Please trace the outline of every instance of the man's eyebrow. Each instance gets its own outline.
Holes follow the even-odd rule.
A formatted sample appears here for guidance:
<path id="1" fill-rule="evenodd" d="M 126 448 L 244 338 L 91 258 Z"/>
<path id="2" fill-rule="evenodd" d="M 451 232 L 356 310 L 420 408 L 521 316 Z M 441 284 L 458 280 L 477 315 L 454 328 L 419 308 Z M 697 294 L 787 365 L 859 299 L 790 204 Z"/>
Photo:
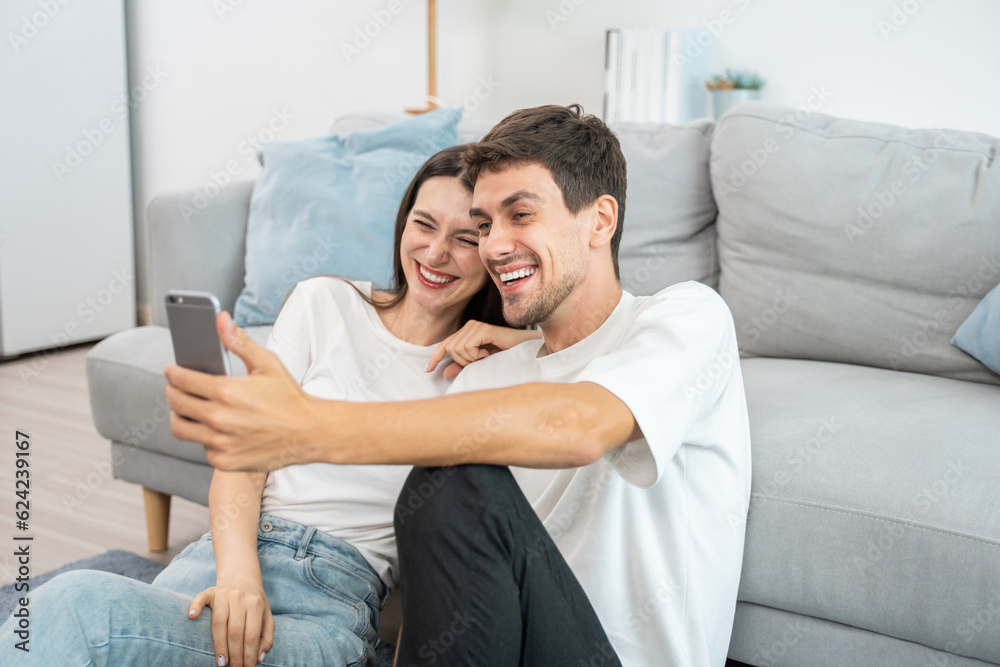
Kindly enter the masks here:
<path id="1" fill-rule="evenodd" d="M 542 203 L 542 197 L 536 194 L 525 190 L 521 190 L 512 194 L 503 200 L 500 204 L 500 209 L 503 210 L 522 200 L 526 199 L 538 204 Z"/>
<path id="2" fill-rule="evenodd" d="M 544 203 L 541 196 L 525 190 L 520 190 L 510 195 L 501 202 L 499 206 L 501 210 L 508 208 L 521 200 L 528 200 L 537 204 Z M 482 208 L 474 207 L 470 209 L 470 216 L 474 218 L 480 217 L 485 218 L 491 218 Z"/>
<path id="3" fill-rule="evenodd" d="M 436 219 L 428 212 L 426 211 L 416 209 L 412 209 L 412 215 L 419 216 L 427 218 L 432 222 L 437 223 Z"/>

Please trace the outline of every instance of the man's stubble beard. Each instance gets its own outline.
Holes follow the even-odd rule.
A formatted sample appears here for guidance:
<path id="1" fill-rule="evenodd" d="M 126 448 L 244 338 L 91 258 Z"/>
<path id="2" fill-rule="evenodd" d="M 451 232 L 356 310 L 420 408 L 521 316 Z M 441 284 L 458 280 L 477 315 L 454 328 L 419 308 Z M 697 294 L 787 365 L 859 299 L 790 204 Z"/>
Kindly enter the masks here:
<path id="1" fill-rule="evenodd" d="M 510 299 L 524 300 L 524 295 L 515 295 L 509 298 L 505 297 L 502 302 L 504 319 L 513 327 L 523 327 L 536 325 L 549 319 L 557 308 L 572 292 L 580 280 L 580 275 L 565 274 L 559 282 L 546 288 L 542 288 L 533 301 L 528 304 L 526 310 L 516 319 L 511 310 Z"/>

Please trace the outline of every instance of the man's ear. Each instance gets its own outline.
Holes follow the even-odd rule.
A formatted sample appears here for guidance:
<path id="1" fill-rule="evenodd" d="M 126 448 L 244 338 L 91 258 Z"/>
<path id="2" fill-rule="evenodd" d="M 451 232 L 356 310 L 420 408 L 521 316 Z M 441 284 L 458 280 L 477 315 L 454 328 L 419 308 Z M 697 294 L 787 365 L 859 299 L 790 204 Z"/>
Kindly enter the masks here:
<path id="1" fill-rule="evenodd" d="M 601 195 L 594 203 L 594 214 L 591 231 L 591 247 L 597 247 L 610 244 L 612 238 L 617 228 L 618 216 L 618 203 L 612 195 Z"/>

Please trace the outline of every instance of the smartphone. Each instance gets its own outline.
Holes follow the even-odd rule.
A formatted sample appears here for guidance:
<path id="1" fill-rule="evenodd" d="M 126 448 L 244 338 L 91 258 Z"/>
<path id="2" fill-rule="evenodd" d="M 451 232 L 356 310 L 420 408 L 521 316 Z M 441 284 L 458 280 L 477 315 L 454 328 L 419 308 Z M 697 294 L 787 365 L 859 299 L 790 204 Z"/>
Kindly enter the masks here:
<path id="1" fill-rule="evenodd" d="M 166 297 L 166 308 L 176 362 L 180 366 L 194 370 L 217 375 L 231 375 L 229 360 L 216 328 L 216 319 L 220 311 L 219 301 L 212 293 L 189 291 L 170 291 Z"/>

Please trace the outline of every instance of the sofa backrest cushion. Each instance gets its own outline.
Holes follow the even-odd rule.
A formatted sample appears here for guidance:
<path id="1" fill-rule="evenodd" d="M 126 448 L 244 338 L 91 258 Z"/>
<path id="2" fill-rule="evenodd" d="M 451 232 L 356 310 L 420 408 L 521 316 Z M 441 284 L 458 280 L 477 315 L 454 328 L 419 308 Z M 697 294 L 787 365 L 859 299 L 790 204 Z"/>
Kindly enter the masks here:
<path id="1" fill-rule="evenodd" d="M 628 180 L 625 221 L 619 253 L 619 269 L 623 289 L 637 295 L 649 295 L 680 281 L 695 280 L 716 287 L 718 278 L 715 230 L 716 206 L 712 195 L 709 168 L 709 158 L 714 123 L 709 120 L 701 120 L 679 125 L 653 124 L 616 124 L 611 127 L 617 135 L 627 162 Z"/>
<path id="2" fill-rule="evenodd" d="M 717 124 L 712 144 L 711 175 L 718 212 L 719 290 L 734 314 L 741 352 L 746 356 L 788 357 L 851 363 L 999 384 L 1000 378 L 950 343 L 953 333 L 1000 277 L 1000 140 L 986 135 L 948 130 L 916 130 L 844 119 L 757 103 L 743 104 L 724 115 Z"/>

